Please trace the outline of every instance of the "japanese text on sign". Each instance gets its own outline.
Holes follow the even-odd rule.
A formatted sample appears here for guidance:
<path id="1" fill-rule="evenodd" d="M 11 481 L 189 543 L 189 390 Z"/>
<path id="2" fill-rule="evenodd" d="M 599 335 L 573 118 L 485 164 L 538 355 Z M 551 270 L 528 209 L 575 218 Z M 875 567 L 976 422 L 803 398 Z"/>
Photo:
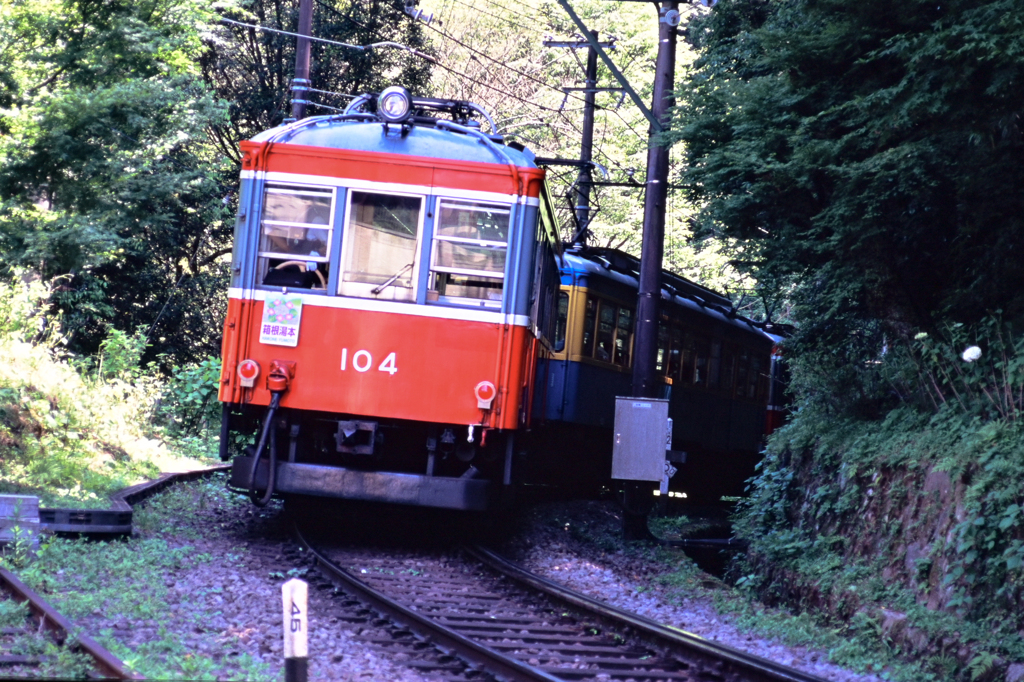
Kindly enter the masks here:
<path id="1" fill-rule="evenodd" d="M 260 330 L 259 342 L 263 344 L 295 347 L 298 343 L 299 332 L 302 310 L 302 298 L 276 294 L 268 294 L 264 303 L 263 315 Z"/>

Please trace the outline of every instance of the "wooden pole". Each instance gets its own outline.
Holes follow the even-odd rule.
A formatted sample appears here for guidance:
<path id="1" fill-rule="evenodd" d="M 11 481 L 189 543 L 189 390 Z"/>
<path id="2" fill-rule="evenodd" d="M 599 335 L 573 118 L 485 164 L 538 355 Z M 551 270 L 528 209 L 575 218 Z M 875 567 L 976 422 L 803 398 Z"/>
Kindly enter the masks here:
<path id="1" fill-rule="evenodd" d="M 282 584 L 284 650 L 285 664 L 285 682 L 307 682 L 308 672 L 308 625 L 307 610 L 308 584 L 296 577 Z"/>
<path id="2" fill-rule="evenodd" d="M 296 57 L 291 117 L 296 120 L 303 118 L 305 114 L 309 86 L 310 58 L 310 40 L 306 37 L 298 37 L 296 44 Z M 312 0 L 300 0 L 299 23 L 297 32 L 302 36 L 309 36 L 312 31 L 312 24 L 313 4 Z"/>

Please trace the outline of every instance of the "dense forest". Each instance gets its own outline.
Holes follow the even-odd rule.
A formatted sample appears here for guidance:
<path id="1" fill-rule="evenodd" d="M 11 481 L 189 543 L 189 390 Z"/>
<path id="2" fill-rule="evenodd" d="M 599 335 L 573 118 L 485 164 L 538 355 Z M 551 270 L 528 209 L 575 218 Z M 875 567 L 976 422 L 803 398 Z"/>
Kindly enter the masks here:
<path id="1" fill-rule="evenodd" d="M 745 313 L 795 325 L 783 349 L 792 375 L 790 424 L 774 437 L 735 522 L 752 549 L 734 565 L 734 579 L 769 600 L 826 608 L 837 627 L 882 638 L 888 647 L 920 660 L 921 679 L 1002 679 L 1013 661 L 1024 661 L 1024 418 L 1024 204 L 1024 25 L 1020 0 L 891 3 L 878 0 L 721 0 L 711 9 L 685 8 L 670 140 L 673 155 L 666 266 L 728 292 Z M 218 351 L 237 190 L 238 142 L 283 121 L 289 108 L 294 39 L 220 20 L 295 31 L 298 3 L 264 0 L 11 0 L 0 5 L 0 272 L 44 284 L 49 301 L 38 333 L 60 338 L 67 353 L 86 358 L 127 339 L 165 371 L 209 361 Z M 359 52 L 317 43 L 313 48 L 314 114 L 335 111 L 356 94 L 400 83 L 417 95 L 467 98 L 492 111 L 502 131 L 548 157 L 578 154 L 581 108 L 582 50 L 543 47 L 544 38 L 571 39 L 576 29 L 555 2 L 423 1 L 432 21 L 413 19 L 400 0 L 315 0 L 314 35 L 359 45 L 388 39 L 433 56 L 432 62 L 400 50 Z M 595 194 L 594 242 L 638 252 L 647 125 L 617 91 L 599 94 L 596 159 L 609 172 Z M 582 0 L 573 4 L 589 26 L 616 44 L 611 54 L 645 100 L 650 98 L 656 40 L 655 14 L 648 4 Z M 571 234 L 572 169 L 553 168 L 566 234 Z M 615 85 L 602 65 L 598 85 Z"/>
<path id="2" fill-rule="evenodd" d="M 736 567 L 740 581 L 767 599 L 828 612 L 832 622 L 851 634 L 850 657 L 859 638 L 881 639 L 890 650 L 919 661 L 918 679 L 1018 679 L 1024 651 L 1022 611 L 1024 566 L 1024 429 L 1024 304 L 1019 253 L 1024 246 L 1024 170 L 1021 166 L 1024 57 L 1021 4 L 1013 1 L 929 3 L 731 0 L 688 26 L 687 37 L 700 56 L 679 83 L 679 105 L 671 134 L 687 160 L 679 180 L 696 206 L 695 238 L 734 240 L 744 246 L 734 264 L 749 273 L 797 330 L 783 346 L 792 372 L 793 413 L 789 425 L 775 436 L 735 520 L 752 548 Z"/>

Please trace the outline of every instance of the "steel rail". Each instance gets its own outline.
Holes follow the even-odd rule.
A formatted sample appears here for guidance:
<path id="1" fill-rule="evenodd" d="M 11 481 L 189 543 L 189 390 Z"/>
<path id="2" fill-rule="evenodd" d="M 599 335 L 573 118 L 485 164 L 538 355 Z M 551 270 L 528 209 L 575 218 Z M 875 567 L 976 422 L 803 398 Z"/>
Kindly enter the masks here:
<path id="1" fill-rule="evenodd" d="M 601 618 L 627 626 L 646 635 L 717 661 L 722 661 L 747 673 L 751 673 L 771 682 L 827 682 L 822 678 L 764 659 L 652 620 L 578 593 L 554 582 L 533 574 L 484 546 L 465 547 L 466 552 L 474 558 L 502 574 L 549 596 Z"/>
<path id="2" fill-rule="evenodd" d="M 342 584 L 345 589 L 413 632 L 471 663 L 479 666 L 500 679 L 512 682 L 561 682 L 560 678 L 555 677 L 543 671 L 504 655 L 472 640 L 414 611 L 407 609 L 375 589 L 367 585 L 316 550 L 303 536 L 297 526 L 293 526 L 293 531 L 298 543 L 311 553 L 323 573 L 333 582 Z"/>
<path id="3" fill-rule="evenodd" d="M 139 503 L 172 485 L 202 478 L 220 472 L 230 471 L 232 464 L 223 464 L 211 467 L 189 471 L 163 474 L 157 478 L 116 492 L 111 497 L 115 505 L 125 504 L 131 506 Z"/>
<path id="4" fill-rule="evenodd" d="M 65 644 L 75 628 L 74 624 L 59 613 L 56 609 L 7 569 L 0 567 L 0 586 L 10 592 L 17 601 L 28 603 L 30 611 L 39 619 L 42 625 L 52 632 L 59 644 Z M 126 670 L 122 661 L 91 637 L 79 634 L 75 638 L 76 646 L 93 658 L 100 673 L 107 679 L 128 680 L 139 680 L 144 678 Z"/>
<path id="5" fill-rule="evenodd" d="M 227 464 L 192 471 L 163 474 L 155 479 L 123 489 L 110 496 L 110 508 L 104 509 L 57 508 L 40 508 L 40 527 L 42 531 L 91 535 L 106 534 L 111 535 L 132 533 L 132 523 L 133 505 L 136 505 L 172 485 L 205 477 L 218 472 L 230 470 L 231 465 Z"/>

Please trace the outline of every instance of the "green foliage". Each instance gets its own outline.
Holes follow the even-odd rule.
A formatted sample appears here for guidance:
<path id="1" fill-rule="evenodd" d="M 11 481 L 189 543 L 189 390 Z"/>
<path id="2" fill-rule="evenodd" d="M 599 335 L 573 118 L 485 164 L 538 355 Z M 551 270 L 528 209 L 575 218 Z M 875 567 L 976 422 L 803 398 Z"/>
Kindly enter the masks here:
<path id="1" fill-rule="evenodd" d="M 197 364 L 177 367 L 173 369 L 170 377 L 166 382 L 161 402 L 160 415 L 174 435 L 198 436 L 212 429 L 219 428 L 221 406 L 217 398 L 220 383 L 221 363 L 219 358 L 210 357 Z"/>
<path id="2" fill-rule="evenodd" d="M 232 26 L 211 28 L 207 35 L 207 51 L 200 61 L 206 82 L 222 101 L 230 103 L 229 120 L 218 124 L 211 130 L 222 154 L 240 162 L 237 142 L 280 124 L 284 118 L 291 115 L 290 90 L 295 61 L 295 37 Z M 429 75 L 429 62 L 401 50 L 381 49 L 361 51 L 313 41 L 311 45 L 310 80 L 317 90 L 345 95 L 380 91 L 391 85 L 403 85 L 420 96 L 435 96 L 425 90 Z M 313 16 L 312 34 L 356 46 L 389 41 L 426 51 L 423 26 L 404 13 L 402 0 L 376 0 L 370 3 L 353 3 L 332 0 L 317 3 Z M 271 2 L 267 0 L 250 0 L 223 8 L 225 16 L 236 21 L 292 32 L 298 31 L 299 1 Z M 310 106 L 309 116 L 333 113 L 329 107 L 342 108 L 350 102 L 349 98 L 315 93 L 311 100 L 327 107 Z"/>
<path id="3" fill-rule="evenodd" d="M 49 300 L 60 312 L 71 349 L 94 353 L 113 327 L 126 332 L 161 322 L 162 351 L 187 359 L 198 350 L 200 358 L 216 347 L 218 306 L 193 303 L 217 288 L 209 280 L 227 280 L 220 260 L 231 237 L 229 209 L 222 200 L 234 182 L 232 169 L 210 149 L 203 131 L 225 119 L 225 107 L 204 89 L 197 62 L 204 50 L 201 34 L 216 18 L 206 3 L 163 0 L 142 4 L 116 0 L 99 5 L 85 0 L 19 0 L 0 9 L 0 52 L 10 57 L 7 99 L 0 136 L 0 242 L 4 247 L 0 267 L 27 266 L 45 278 L 66 275 Z"/>
<path id="4" fill-rule="evenodd" d="M 741 1 L 718 4 L 707 18 L 690 25 L 688 37 L 701 54 L 680 88 L 675 138 L 683 142 L 689 163 L 681 178 L 692 200 L 701 204 L 696 236 L 728 237 L 744 244 L 743 268 L 791 295 L 800 327 L 790 357 L 813 352 L 812 363 L 836 357 L 820 375 L 837 368 L 836 382 L 819 387 L 843 400 L 843 385 L 870 395 L 877 387 L 848 384 L 866 355 L 877 359 L 885 344 L 921 328 L 932 333 L 954 322 L 974 323 L 997 306 L 1013 321 L 1024 315 L 1024 276 L 1015 256 L 1024 239 L 1024 171 L 1018 161 L 1024 145 L 1016 113 L 1024 106 L 1024 90 L 1009 85 L 1024 79 L 1024 33 L 1016 2 L 1009 0 L 941 3 L 844 2 L 840 0 Z"/>
<path id="5" fill-rule="evenodd" d="M 760 595 L 819 610 L 822 602 L 829 604 L 832 625 L 856 634 L 858 643 L 870 638 L 877 608 L 893 608 L 908 614 L 908 624 L 923 634 L 932 648 L 910 652 L 918 656 L 940 648 L 944 637 L 968 644 L 969 661 L 953 650 L 934 659 L 933 671 L 952 669 L 958 673 L 934 672 L 934 679 L 988 679 L 995 660 L 1019 660 L 1024 654 L 1024 639 L 1020 638 L 1024 569 L 1024 470 L 1020 465 L 1024 444 L 1024 430 L 1018 421 L 988 420 L 980 415 L 987 408 L 996 413 L 984 391 L 976 391 L 966 410 L 947 388 L 947 401 L 923 411 L 913 403 L 889 411 L 883 421 L 842 417 L 820 403 L 806 401 L 790 423 L 774 435 L 757 476 L 751 481 L 749 497 L 738 505 L 735 532 L 752 543 L 747 563 L 735 569 Z M 921 372 L 939 372 L 938 367 L 955 360 L 942 355 L 919 365 Z M 947 498 L 929 491 L 925 480 L 940 480 L 949 476 Z M 912 543 L 922 552 L 912 563 L 903 559 Z M 942 612 L 928 611 L 920 602 L 933 602 Z"/>
<path id="6" fill-rule="evenodd" d="M 883 374 L 902 400 L 933 411 L 951 403 L 964 412 L 986 420 L 1019 421 L 1024 403 L 1024 336 L 1016 337 L 998 315 L 986 318 L 970 328 L 960 323 L 948 325 L 937 336 L 921 332 L 909 343 L 898 346 L 882 366 Z"/>
<path id="7" fill-rule="evenodd" d="M 53 327 L 45 325 L 44 309 L 37 306 L 48 289 L 40 283 L 16 279 L 0 284 L 0 475 L 0 492 L 37 494 L 47 506 L 106 506 L 106 494 L 158 474 L 161 459 L 173 459 L 166 447 L 152 437 L 160 433 L 151 422 L 163 386 L 152 374 L 137 367 L 146 340 L 112 329 L 96 367 L 73 357 L 64 359 L 66 352 L 48 336 Z M 34 345 L 21 340 L 27 336 L 47 342 Z"/>
<path id="8" fill-rule="evenodd" d="M 33 540 L 31 531 L 26 527 L 22 525 L 22 501 L 20 498 L 14 507 L 14 524 L 7 527 L 11 532 L 11 539 L 2 549 L 0 553 L 0 565 L 6 563 L 16 570 L 26 565 L 31 555 L 32 545 Z"/>
<path id="9" fill-rule="evenodd" d="M 28 602 L 19 602 L 9 599 L 4 599 L 0 604 L 0 627 L 23 627 L 29 615 Z"/>
<path id="10" fill-rule="evenodd" d="M 24 270 L 15 270 L 12 280 L 0 282 L 0 337 L 15 339 L 21 341 L 31 341 L 44 336 L 47 324 L 44 307 L 50 291 L 40 280 L 29 278 Z"/>
<path id="11" fill-rule="evenodd" d="M 142 356 L 148 344 L 147 339 L 137 333 L 133 337 L 120 330 L 111 328 L 106 339 L 100 343 L 98 357 L 97 378 L 101 380 L 114 380 L 129 381 L 139 377 Z"/>

